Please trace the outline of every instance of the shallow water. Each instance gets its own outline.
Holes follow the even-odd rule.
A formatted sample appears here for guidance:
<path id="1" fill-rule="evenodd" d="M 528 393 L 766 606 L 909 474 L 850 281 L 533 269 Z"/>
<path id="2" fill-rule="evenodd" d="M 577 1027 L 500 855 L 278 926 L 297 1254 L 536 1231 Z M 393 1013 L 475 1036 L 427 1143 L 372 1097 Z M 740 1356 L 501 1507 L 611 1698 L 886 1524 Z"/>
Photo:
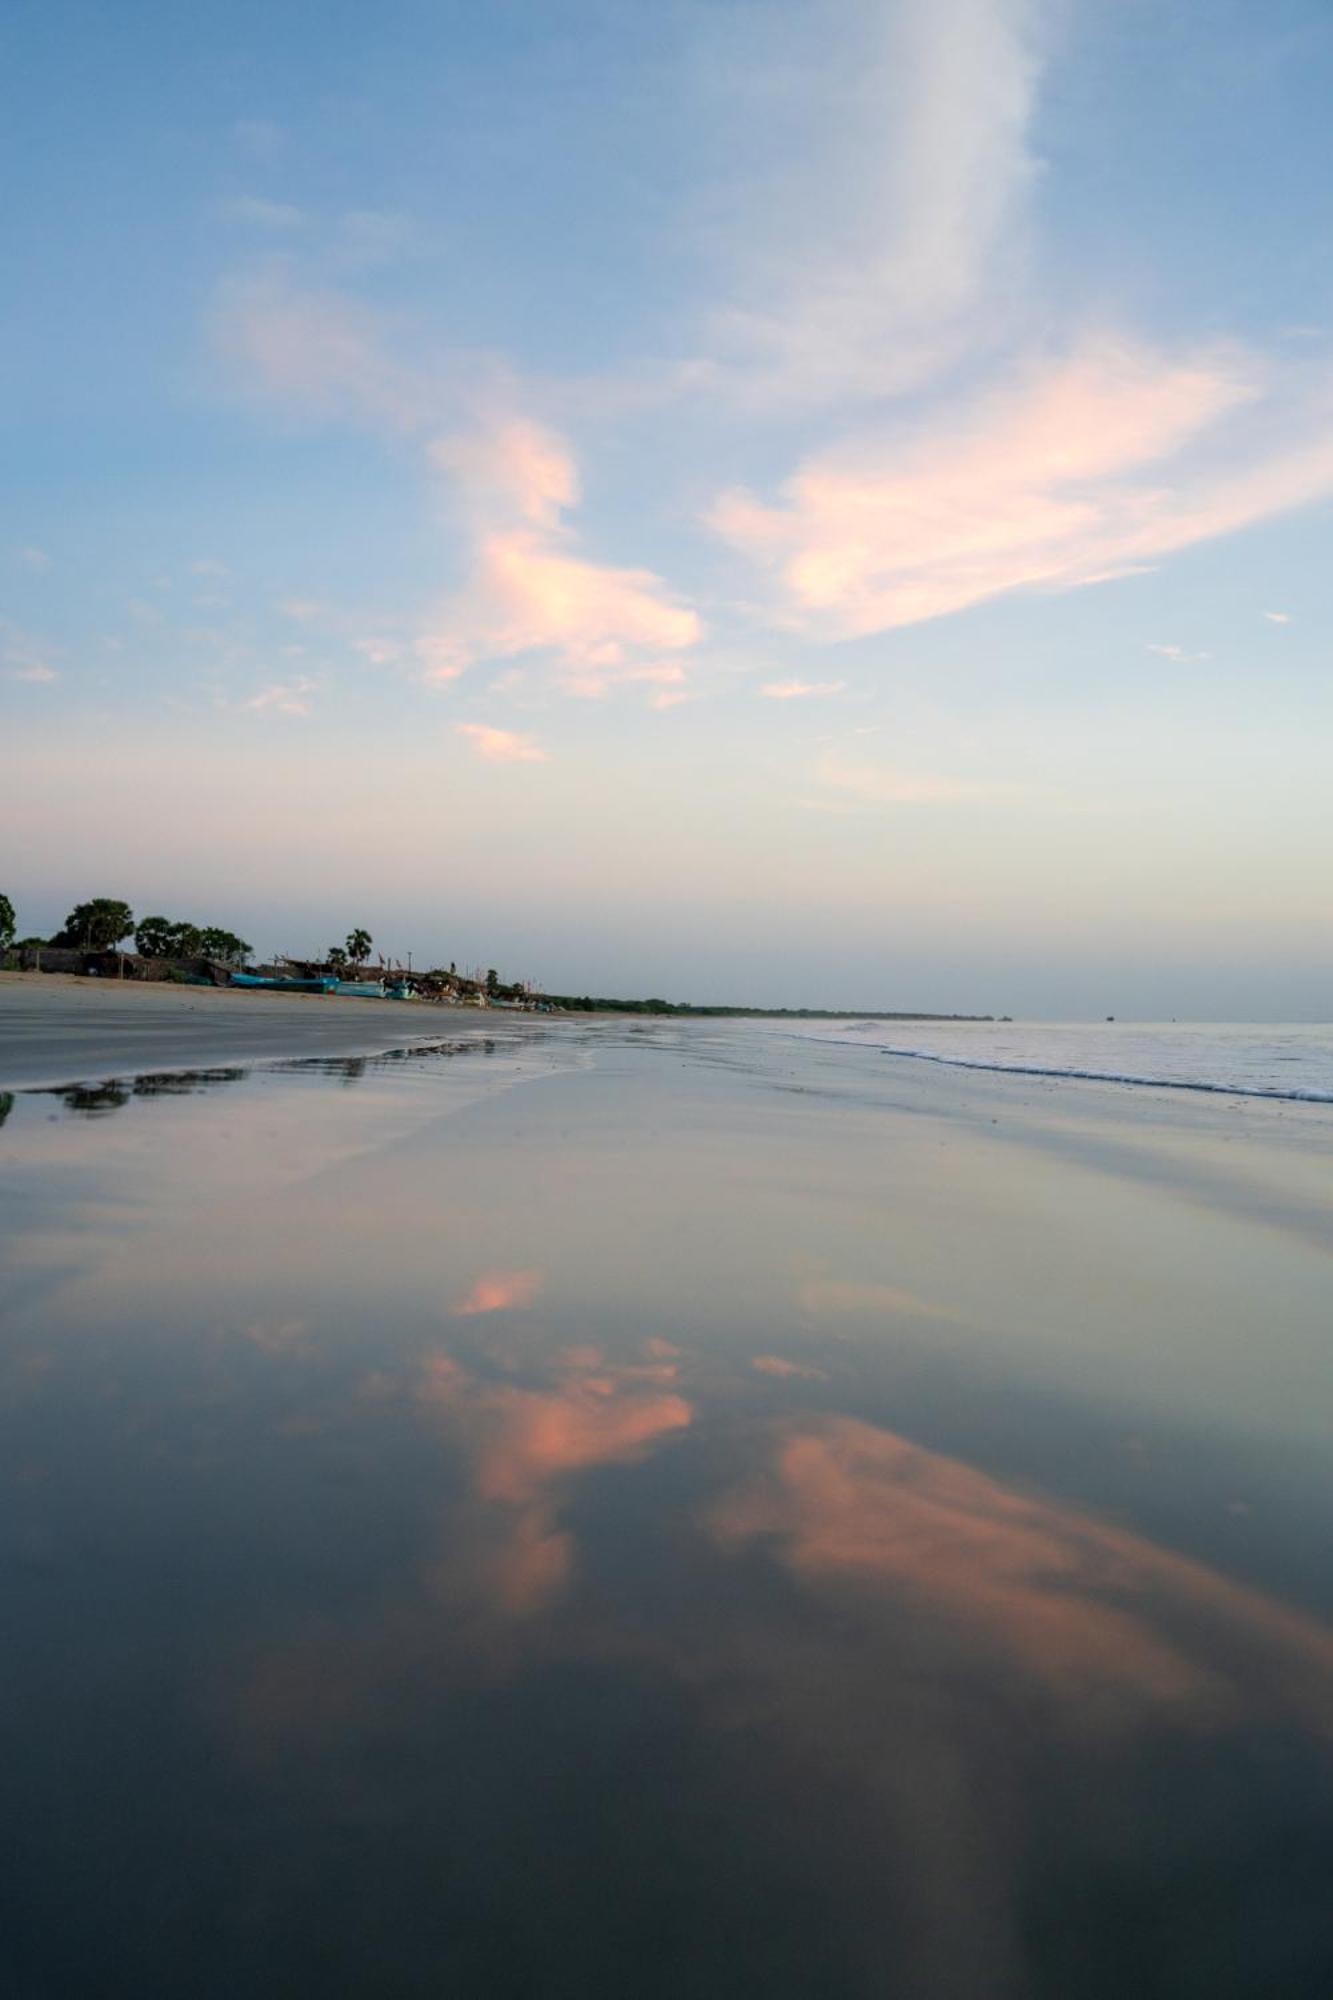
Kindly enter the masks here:
<path id="1" fill-rule="evenodd" d="M 678 1995 L 1323 1995 L 1333 1975 L 1333 1654 L 1330 1114 L 906 1066 L 751 1024 L 597 1024 L 374 1060 L 231 1069 L 13 1096 L 1 1137 L 4 1668 L 0 1971 L 14 1994 Z"/>
<path id="2" fill-rule="evenodd" d="M 1203 1092 L 1333 1104 L 1333 1024 L 1149 1023 L 1108 1019 L 1105 1023 L 921 1020 L 792 1021 L 785 1026 L 790 1036 L 877 1052 L 891 1059 L 924 1061 L 968 1069 L 1173 1088 Z"/>

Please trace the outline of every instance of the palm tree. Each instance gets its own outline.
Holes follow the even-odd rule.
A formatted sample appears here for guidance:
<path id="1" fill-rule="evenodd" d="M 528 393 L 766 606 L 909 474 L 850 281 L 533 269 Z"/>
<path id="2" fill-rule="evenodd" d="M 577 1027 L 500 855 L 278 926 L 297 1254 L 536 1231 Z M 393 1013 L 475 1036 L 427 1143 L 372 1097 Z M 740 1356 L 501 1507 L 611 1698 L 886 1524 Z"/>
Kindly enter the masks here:
<path id="1" fill-rule="evenodd" d="M 358 928 L 350 932 L 346 940 L 346 949 L 348 957 L 354 966 L 361 967 L 370 951 L 373 941 L 370 933 L 363 928 Z"/>

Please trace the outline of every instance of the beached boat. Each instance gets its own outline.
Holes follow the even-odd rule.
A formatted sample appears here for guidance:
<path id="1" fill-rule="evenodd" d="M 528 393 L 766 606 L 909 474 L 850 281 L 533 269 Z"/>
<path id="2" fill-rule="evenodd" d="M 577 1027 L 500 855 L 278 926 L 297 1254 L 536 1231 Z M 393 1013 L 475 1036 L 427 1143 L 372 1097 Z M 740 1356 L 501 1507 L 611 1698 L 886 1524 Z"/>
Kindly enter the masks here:
<path id="1" fill-rule="evenodd" d="M 383 982 L 378 980 L 338 980 L 333 981 L 329 989 L 340 997 L 354 997 L 385 998 L 385 990 Z"/>
<path id="2" fill-rule="evenodd" d="M 339 982 L 331 977 L 304 978 L 262 975 L 233 971 L 230 976 L 230 984 L 238 987 L 289 992 L 324 993 L 336 990 Z"/>

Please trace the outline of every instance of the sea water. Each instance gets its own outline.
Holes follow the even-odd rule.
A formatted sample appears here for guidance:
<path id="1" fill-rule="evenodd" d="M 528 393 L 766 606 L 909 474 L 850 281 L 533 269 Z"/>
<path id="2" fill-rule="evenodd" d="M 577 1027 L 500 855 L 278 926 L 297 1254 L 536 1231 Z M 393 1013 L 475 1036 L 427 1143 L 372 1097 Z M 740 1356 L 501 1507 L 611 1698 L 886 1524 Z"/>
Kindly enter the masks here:
<path id="1" fill-rule="evenodd" d="M 785 1031 L 803 1039 L 874 1052 L 891 1059 L 924 1061 L 980 1070 L 1333 1103 L 1333 1024 L 1275 1025 L 1109 1022 L 1099 1024 L 1015 1021 L 895 1021 L 852 1017 L 843 1022 L 793 1021 Z"/>

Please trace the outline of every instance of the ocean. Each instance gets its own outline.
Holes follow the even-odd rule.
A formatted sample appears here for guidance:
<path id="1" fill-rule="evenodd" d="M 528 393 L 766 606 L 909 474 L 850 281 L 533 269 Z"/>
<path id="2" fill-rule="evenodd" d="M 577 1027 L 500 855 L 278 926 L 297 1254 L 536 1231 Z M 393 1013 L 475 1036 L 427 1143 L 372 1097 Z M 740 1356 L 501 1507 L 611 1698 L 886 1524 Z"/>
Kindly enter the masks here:
<path id="1" fill-rule="evenodd" d="M 1263 1025 L 1220 1023 L 903 1022 L 850 1018 L 843 1022 L 795 1022 L 785 1031 L 802 1039 L 894 1058 L 1036 1077 L 1093 1080 L 1122 1084 L 1333 1103 L 1333 1024 Z"/>

